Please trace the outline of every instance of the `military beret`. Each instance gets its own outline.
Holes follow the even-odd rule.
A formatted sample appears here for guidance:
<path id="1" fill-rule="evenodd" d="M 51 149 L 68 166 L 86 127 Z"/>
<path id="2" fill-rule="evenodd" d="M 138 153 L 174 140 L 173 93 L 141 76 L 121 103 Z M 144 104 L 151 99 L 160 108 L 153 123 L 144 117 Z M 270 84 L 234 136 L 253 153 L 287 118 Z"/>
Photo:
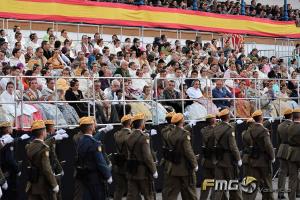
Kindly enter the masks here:
<path id="1" fill-rule="evenodd" d="M 213 114 L 208 114 L 206 117 L 206 119 L 216 118 L 217 117 Z"/>
<path id="2" fill-rule="evenodd" d="M 83 117 L 79 119 L 79 125 L 90 125 L 95 123 L 95 119 L 94 121 L 93 117 Z"/>
<path id="3" fill-rule="evenodd" d="M 229 109 L 223 109 L 223 110 L 219 112 L 219 117 L 221 117 L 229 114 L 230 113 Z"/>
<path id="4" fill-rule="evenodd" d="M 290 108 L 286 108 L 288 109 L 284 110 L 284 115 L 288 115 L 293 113 L 293 110 Z"/>
<path id="5" fill-rule="evenodd" d="M 41 129 L 45 128 L 45 124 L 43 120 L 37 120 L 33 122 L 31 126 L 31 130 L 34 130 Z"/>
<path id="6" fill-rule="evenodd" d="M 124 115 L 121 119 L 121 123 L 125 122 L 125 121 L 133 119 L 132 118 L 132 117 L 129 113 L 128 115 Z"/>
<path id="7" fill-rule="evenodd" d="M 55 125 L 55 122 L 52 120 L 46 120 L 44 121 L 45 125 Z"/>
<path id="8" fill-rule="evenodd" d="M 300 113 L 300 108 L 295 108 L 293 111 L 293 113 Z"/>
<path id="9" fill-rule="evenodd" d="M 143 120 L 145 118 L 145 114 L 143 113 L 137 113 L 139 114 L 135 114 L 132 118 L 132 121 L 141 120 Z"/>
<path id="10" fill-rule="evenodd" d="M 261 110 L 257 110 L 251 115 L 252 117 L 253 118 L 259 116 L 261 116 L 263 114 Z"/>
<path id="11" fill-rule="evenodd" d="M 0 127 L 8 127 L 12 126 L 11 122 L 5 121 L 4 122 L 0 122 Z"/>
<path id="12" fill-rule="evenodd" d="M 166 114 L 166 118 L 171 118 L 177 113 L 173 112 L 169 112 Z"/>
<path id="13" fill-rule="evenodd" d="M 182 120 L 184 117 L 182 113 L 178 113 L 174 114 L 171 120 L 171 124 L 172 122 L 173 124 L 178 122 Z"/>

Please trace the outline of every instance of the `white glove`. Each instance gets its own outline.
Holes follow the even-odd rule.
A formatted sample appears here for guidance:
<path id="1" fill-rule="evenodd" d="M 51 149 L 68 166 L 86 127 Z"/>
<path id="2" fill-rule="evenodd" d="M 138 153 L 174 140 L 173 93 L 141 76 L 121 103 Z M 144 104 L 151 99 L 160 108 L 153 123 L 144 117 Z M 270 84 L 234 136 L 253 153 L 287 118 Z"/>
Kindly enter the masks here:
<path id="1" fill-rule="evenodd" d="M 275 161 L 275 157 L 272 161 L 272 163 L 275 163 L 276 159 Z"/>
<path id="2" fill-rule="evenodd" d="M 238 166 L 241 167 L 242 165 L 242 160 L 239 160 L 238 162 Z"/>
<path id="3" fill-rule="evenodd" d="M 14 140 L 14 139 L 11 135 L 7 134 L 5 135 L 0 139 L 2 140 L 4 144 L 8 144 L 13 142 Z"/>
<path id="4" fill-rule="evenodd" d="M 63 129 L 60 129 L 56 131 L 56 134 L 65 134 L 67 132 Z"/>
<path id="5" fill-rule="evenodd" d="M 196 173 L 198 170 L 198 165 L 197 165 L 194 170 Z"/>
<path id="6" fill-rule="evenodd" d="M 157 179 L 158 178 L 158 174 L 156 170 L 154 174 L 153 173 L 153 178 Z"/>
<path id="7" fill-rule="evenodd" d="M 108 132 L 113 129 L 113 125 L 109 124 L 107 125 L 106 126 L 104 129 L 105 132 Z"/>
<path id="8" fill-rule="evenodd" d="M 57 186 L 53 188 L 53 191 L 56 193 L 60 192 L 59 191 L 59 185 L 57 185 Z"/>
<path id="9" fill-rule="evenodd" d="M 271 123 L 273 123 L 274 122 L 274 118 L 272 117 L 267 120 Z"/>
<path id="10" fill-rule="evenodd" d="M 23 134 L 20 138 L 23 140 L 29 139 L 31 137 L 27 134 Z"/>
<path id="11" fill-rule="evenodd" d="M 151 129 L 150 134 L 152 136 L 157 134 L 157 131 L 155 129 Z"/>
<path id="12" fill-rule="evenodd" d="M 56 141 L 62 140 L 63 138 L 63 136 L 59 134 L 57 134 L 52 137 L 54 137 Z"/>
<path id="13" fill-rule="evenodd" d="M 21 176 L 21 172 L 20 171 L 17 175 L 19 178 Z"/>
<path id="14" fill-rule="evenodd" d="M 243 122 L 244 121 L 239 119 L 237 120 L 236 121 L 237 124 L 242 124 Z"/>
<path id="15" fill-rule="evenodd" d="M 1 186 L 3 190 L 7 190 L 8 189 L 8 185 L 6 180 L 5 183 Z"/>
<path id="16" fill-rule="evenodd" d="M 64 176 L 64 171 L 62 170 L 61 172 L 61 176 Z"/>
<path id="17" fill-rule="evenodd" d="M 189 123 L 190 128 L 191 127 L 196 125 L 197 121 L 195 120 L 191 120 Z"/>
<path id="18" fill-rule="evenodd" d="M 1 187 L 0 188 L 0 200 L 2 196 L 3 195 Z"/>
<path id="19" fill-rule="evenodd" d="M 67 133 L 62 133 L 64 134 L 60 134 L 60 137 L 61 135 L 63 139 L 66 138 L 70 137 L 69 136 Z"/>
<path id="20" fill-rule="evenodd" d="M 111 184 L 113 181 L 112 177 L 109 177 L 109 179 L 107 181 L 108 184 Z"/>

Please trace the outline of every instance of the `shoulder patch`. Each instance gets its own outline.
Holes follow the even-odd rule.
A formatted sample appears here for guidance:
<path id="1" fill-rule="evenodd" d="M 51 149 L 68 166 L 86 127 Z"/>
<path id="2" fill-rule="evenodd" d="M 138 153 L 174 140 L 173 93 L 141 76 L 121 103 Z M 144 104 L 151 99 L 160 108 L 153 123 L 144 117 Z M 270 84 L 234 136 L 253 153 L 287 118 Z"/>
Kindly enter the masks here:
<path id="1" fill-rule="evenodd" d="M 187 136 L 187 139 L 190 140 L 191 140 L 191 138 L 188 134 Z"/>
<path id="2" fill-rule="evenodd" d="M 98 146 L 98 151 L 101 152 L 102 152 L 102 147 L 100 146 L 102 145 Z"/>
<path id="3" fill-rule="evenodd" d="M 45 151 L 45 156 L 49 157 L 49 151 Z"/>
<path id="4" fill-rule="evenodd" d="M 235 137 L 235 132 L 232 132 L 232 136 Z"/>

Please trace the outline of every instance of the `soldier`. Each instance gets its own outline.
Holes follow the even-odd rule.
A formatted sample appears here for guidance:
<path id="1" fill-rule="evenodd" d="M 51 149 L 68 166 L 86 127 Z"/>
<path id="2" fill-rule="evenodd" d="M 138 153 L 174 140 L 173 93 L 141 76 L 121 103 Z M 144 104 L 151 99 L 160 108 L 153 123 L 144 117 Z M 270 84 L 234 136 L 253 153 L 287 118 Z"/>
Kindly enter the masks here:
<path id="1" fill-rule="evenodd" d="M 127 187 L 126 166 L 126 162 L 128 155 L 126 146 L 126 142 L 127 138 L 131 132 L 131 122 L 132 116 L 130 115 L 125 115 L 121 118 L 121 122 L 123 126 L 123 127 L 120 131 L 116 132 L 114 136 L 116 149 L 117 149 L 117 153 L 113 155 L 113 160 L 112 158 L 113 166 L 113 171 L 115 186 L 114 196 L 114 200 L 121 200 L 123 196 L 127 193 Z"/>
<path id="2" fill-rule="evenodd" d="M 93 134 L 95 133 L 95 120 L 91 117 L 83 117 L 80 121 L 80 128 L 83 135 L 82 135 L 78 141 L 77 148 L 77 152 L 76 169 L 77 173 L 75 179 L 80 181 L 81 193 L 75 193 L 75 199 L 91 200 L 89 199 L 106 200 L 106 191 L 105 184 L 106 182 L 110 184 L 112 182 L 112 178 L 111 173 L 103 154 L 102 150 L 101 143 L 93 138 Z M 81 194 L 83 196 L 77 196 Z"/>
<path id="3" fill-rule="evenodd" d="M 249 158 L 251 151 L 252 143 L 250 135 L 250 130 L 254 124 L 255 122 L 253 118 L 249 118 L 247 121 L 247 129 L 242 132 L 243 149 L 242 154 L 243 172 L 243 177 L 245 177 L 249 176 Z"/>
<path id="4" fill-rule="evenodd" d="M 49 151 L 50 151 L 49 147 L 45 144 L 44 140 L 47 135 L 44 122 L 45 121 L 39 120 L 32 122 L 31 130 L 35 138 L 30 144 L 26 145 L 26 153 L 29 160 L 30 166 L 29 177 L 29 181 L 26 188 L 26 192 L 28 193 L 28 200 L 32 200 L 43 199 L 43 200 L 48 199 L 53 196 L 53 193 L 59 193 L 59 186 L 54 175 L 50 164 L 49 155 Z"/>
<path id="5" fill-rule="evenodd" d="M 128 136 L 126 144 L 127 145 L 128 153 L 127 169 L 128 175 L 128 187 L 127 200 L 136 200 L 136 197 L 141 193 L 144 197 L 145 200 L 151 200 L 155 199 L 154 186 L 153 179 L 158 177 L 156 166 L 151 152 L 149 135 L 143 132 L 145 127 L 144 118 L 145 117 L 143 113 L 140 113 L 133 116 L 132 121 L 132 133 Z"/>
<path id="6" fill-rule="evenodd" d="M 288 195 L 289 196 L 289 200 L 295 200 L 296 198 L 296 193 L 299 176 L 300 160 L 300 131 L 300 109 L 298 108 L 297 108 L 293 110 L 293 124 L 290 125 L 287 132 L 288 132 L 288 142 L 289 146 L 287 158 L 289 167 L 289 187 L 290 191 Z"/>
<path id="7" fill-rule="evenodd" d="M 169 132 L 166 142 L 170 149 L 170 152 L 166 159 L 168 160 L 165 164 L 165 174 L 164 193 L 163 200 L 176 200 L 180 191 L 183 200 L 197 200 L 196 189 L 196 171 L 198 170 L 198 166 L 196 157 L 192 149 L 191 142 L 190 143 L 191 138 L 190 134 L 184 127 L 184 117 L 182 113 L 177 113 L 172 116 L 171 123 L 175 125 L 175 128 Z"/>
<path id="8" fill-rule="evenodd" d="M 285 189 L 286 177 L 288 174 L 288 163 L 287 159 L 288 149 L 289 148 L 288 143 L 288 130 L 289 126 L 293 124 L 292 119 L 292 114 L 293 110 L 289 108 L 284 111 L 284 121 L 278 126 L 277 131 L 278 136 L 279 140 L 279 148 L 277 153 L 277 157 L 279 160 L 279 164 L 278 183 L 278 199 L 285 199 L 284 193 Z"/>
<path id="9" fill-rule="evenodd" d="M 62 167 L 57 157 L 56 152 L 56 140 L 60 140 L 66 138 L 68 138 L 68 134 L 62 129 L 59 130 L 55 132 L 55 124 L 53 120 L 46 120 L 44 121 L 46 128 L 47 136 L 45 142 L 49 147 L 50 149 L 49 155 L 50 163 L 52 170 L 56 176 L 57 181 L 60 186 L 61 181 L 60 179 L 64 174 L 63 168 Z M 61 200 L 61 192 L 58 192 L 55 198 L 59 200 Z"/>
<path id="10" fill-rule="evenodd" d="M 207 126 L 201 129 L 202 137 L 202 155 L 201 164 L 203 171 L 203 176 L 202 180 L 209 179 L 214 179 L 214 160 L 213 156 L 214 140 L 214 135 L 213 130 L 216 125 L 216 116 L 210 114 L 206 116 L 206 118 Z M 210 189 L 206 189 L 208 190 L 201 190 L 200 199 L 201 200 L 207 200 L 210 192 Z M 215 194 L 211 193 L 211 198 L 209 199 L 214 199 L 214 195 Z"/>
<path id="11" fill-rule="evenodd" d="M 249 176 L 254 177 L 257 181 L 257 186 L 259 186 L 261 190 L 262 195 L 262 199 L 273 200 L 272 177 L 272 165 L 275 161 L 275 156 L 269 132 L 263 125 L 263 119 L 261 110 L 257 110 L 252 114 L 252 118 L 253 118 L 255 122 L 249 131 L 250 133 L 252 147 L 251 149 L 251 153 L 249 157 Z M 244 195 L 244 199 L 256 199 L 257 194 L 258 190 L 257 188 L 253 193 Z"/>
<path id="12" fill-rule="evenodd" d="M 237 165 L 240 167 L 242 164 L 242 162 L 236 142 L 235 137 L 235 131 L 233 127 L 229 124 L 230 118 L 230 111 L 227 109 L 223 109 L 219 114 L 221 121 L 213 130 L 214 134 L 215 141 L 214 142 L 216 154 L 216 159 L 217 161 L 215 169 L 215 179 L 218 180 L 227 180 L 227 181 L 238 178 L 238 174 Z M 230 199 L 238 200 L 243 198 L 242 197 L 241 193 L 238 189 L 238 191 L 229 191 Z M 220 200 L 225 197 L 225 190 L 220 190 L 215 192 L 215 199 Z"/>

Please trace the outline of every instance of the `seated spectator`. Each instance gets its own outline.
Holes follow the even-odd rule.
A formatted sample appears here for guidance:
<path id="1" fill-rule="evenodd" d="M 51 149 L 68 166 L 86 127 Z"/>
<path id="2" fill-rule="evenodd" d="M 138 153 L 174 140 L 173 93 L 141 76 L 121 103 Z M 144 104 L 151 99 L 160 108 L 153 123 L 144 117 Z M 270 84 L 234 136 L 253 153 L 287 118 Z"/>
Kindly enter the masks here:
<path id="1" fill-rule="evenodd" d="M 79 80 L 79 87 L 80 85 L 79 90 L 80 90 L 84 93 L 88 91 L 89 88 L 92 87 L 93 81 L 92 83 L 92 79 L 88 70 L 84 69 L 85 70 L 82 70 L 81 74 L 81 78 Z"/>
<path id="2" fill-rule="evenodd" d="M 216 86 L 212 91 L 212 95 L 214 99 L 223 98 L 233 98 L 233 96 L 225 86 L 224 88 L 224 84 L 222 80 L 217 80 L 216 82 Z M 220 109 L 229 108 L 231 107 L 231 103 L 230 100 L 226 99 L 222 99 L 224 100 L 213 100 L 214 104 Z"/>
<path id="3" fill-rule="evenodd" d="M 120 65 L 120 68 L 117 68 L 114 74 L 114 75 L 119 74 L 123 77 L 130 77 L 129 71 L 128 68 L 128 62 L 126 61 L 122 61 Z"/>
<path id="4" fill-rule="evenodd" d="M 35 51 L 35 55 L 31 57 L 31 58 L 28 62 L 27 68 L 30 69 L 32 69 L 33 65 L 36 64 L 37 64 L 43 68 L 46 65 L 47 61 L 46 57 L 43 55 L 44 51 L 41 47 L 37 47 Z M 51 65 L 53 66 L 52 62 Z"/>
<path id="5" fill-rule="evenodd" d="M 25 58 L 23 54 L 22 53 L 21 49 L 14 48 L 12 52 L 12 57 L 10 57 L 9 62 L 11 66 L 16 66 L 20 63 L 23 64 L 24 67 L 26 65 L 25 60 Z"/>
<path id="6" fill-rule="evenodd" d="M 143 73 L 142 69 L 138 69 L 136 72 L 136 78 L 132 79 L 132 87 L 133 89 L 138 91 L 138 92 L 142 93 L 144 86 L 147 85 L 147 81 L 143 78 Z"/>
<path id="7" fill-rule="evenodd" d="M 187 91 L 188 96 L 192 99 L 198 99 L 202 97 L 202 93 L 200 87 L 200 81 L 198 80 L 194 80 L 191 85 L 192 86 L 188 88 Z"/>
<path id="8" fill-rule="evenodd" d="M 173 107 L 176 112 L 182 112 L 182 101 L 178 100 L 179 98 L 180 100 L 180 94 L 179 92 L 175 90 L 175 82 L 173 80 L 169 80 L 167 86 L 164 90 L 162 95 L 162 99 L 168 100 L 169 99 L 171 100 L 169 101 L 163 101 L 162 104 L 167 105 Z"/>
<path id="9" fill-rule="evenodd" d="M 53 69 L 58 70 L 62 70 L 64 67 L 62 59 L 61 61 L 60 53 L 61 53 L 59 49 L 55 49 L 51 58 L 48 59 L 48 63 L 51 64 L 52 64 L 53 68 Z"/>

